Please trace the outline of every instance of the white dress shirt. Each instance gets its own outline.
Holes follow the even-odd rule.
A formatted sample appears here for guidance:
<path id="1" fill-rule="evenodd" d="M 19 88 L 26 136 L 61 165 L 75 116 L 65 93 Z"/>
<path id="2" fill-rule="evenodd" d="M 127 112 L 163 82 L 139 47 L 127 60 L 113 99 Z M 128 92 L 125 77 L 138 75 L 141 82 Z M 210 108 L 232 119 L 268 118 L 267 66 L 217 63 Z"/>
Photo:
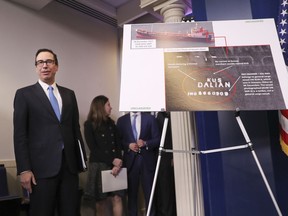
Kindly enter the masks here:
<path id="1" fill-rule="evenodd" d="M 53 88 L 53 92 L 58 102 L 59 107 L 60 111 L 60 115 L 62 112 L 62 99 L 58 90 L 56 83 L 55 82 L 51 85 Z M 49 97 L 48 89 L 49 85 L 40 80 L 38 80 L 39 83 L 43 89 L 49 100 L 50 100 Z"/>

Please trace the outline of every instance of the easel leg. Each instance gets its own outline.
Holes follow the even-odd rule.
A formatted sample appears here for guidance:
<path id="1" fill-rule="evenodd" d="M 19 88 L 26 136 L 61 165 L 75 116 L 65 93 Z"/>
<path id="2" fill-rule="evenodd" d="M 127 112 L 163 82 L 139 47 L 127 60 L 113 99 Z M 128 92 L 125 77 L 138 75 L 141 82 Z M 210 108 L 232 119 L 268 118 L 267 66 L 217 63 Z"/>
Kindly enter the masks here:
<path id="1" fill-rule="evenodd" d="M 162 153 L 164 145 L 165 139 L 167 128 L 168 122 L 168 118 L 165 118 L 162 132 L 160 144 L 159 151 L 158 159 L 157 160 L 156 169 L 155 171 L 153 183 L 150 195 L 149 203 L 147 212 L 146 216 L 149 216 L 150 214 L 151 209 L 154 195 L 154 193 L 157 181 L 158 171 L 159 173 L 159 168 L 161 160 Z"/>
<path id="2" fill-rule="evenodd" d="M 159 150 L 159 154 L 158 158 L 155 172 L 154 177 L 153 184 L 150 196 L 149 204 L 146 216 L 149 216 L 150 214 L 155 188 L 157 180 L 157 177 L 161 160 L 161 155 L 162 151 L 169 152 L 181 153 L 202 154 L 206 154 L 220 152 L 234 150 L 246 148 L 250 148 L 251 152 L 259 170 L 263 180 L 271 198 L 277 212 L 279 216 L 283 216 L 271 189 L 263 170 L 256 154 L 256 153 L 253 148 L 253 144 L 252 144 L 240 117 L 240 112 L 236 110 L 236 119 L 247 144 L 239 146 L 223 148 L 219 149 L 215 149 L 203 151 L 191 150 L 192 151 L 170 150 L 165 150 L 163 149 L 166 133 L 168 122 L 168 118 L 165 118 L 162 134 L 161 139 Z"/>
<path id="3" fill-rule="evenodd" d="M 282 214 L 274 196 L 269 184 L 262 168 L 259 161 L 255 151 L 254 152 L 253 146 L 247 133 L 240 117 L 240 112 L 238 111 L 236 111 L 236 115 L 235 113 L 236 119 L 248 145 L 250 148 L 251 152 L 259 170 L 263 180 L 265 184 L 271 198 L 274 205 L 279 216 L 282 216 Z"/>

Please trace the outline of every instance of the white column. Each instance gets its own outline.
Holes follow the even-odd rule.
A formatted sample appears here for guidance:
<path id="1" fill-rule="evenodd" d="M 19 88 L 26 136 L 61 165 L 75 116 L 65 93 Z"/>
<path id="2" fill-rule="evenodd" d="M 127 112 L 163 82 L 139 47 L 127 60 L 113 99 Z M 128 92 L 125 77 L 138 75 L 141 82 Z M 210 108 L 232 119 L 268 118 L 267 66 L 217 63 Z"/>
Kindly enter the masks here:
<path id="1" fill-rule="evenodd" d="M 173 153 L 174 160 L 174 164 L 175 184 L 176 193 L 177 215 L 204 216 L 203 198 L 202 189 L 201 175 L 199 155 L 193 155 L 190 153 L 179 153 L 175 152 L 177 153 Z M 173 141 L 173 149 L 176 150 L 187 151 L 191 151 L 191 149 L 196 147 L 196 142 L 194 118 L 194 112 L 171 112 L 172 133 Z"/>
<path id="2" fill-rule="evenodd" d="M 170 22 L 181 22 L 182 18 L 185 14 L 185 13 L 186 6 L 183 4 L 178 3 L 180 4 L 173 4 L 162 7 L 160 11 L 160 14 L 163 15 L 164 20 L 163 20 L 165 23 Z"/>
<path id="3" fill-rule="evenodd" d="M 177 215 L 182 216 L 204 216 L 203 197 L 199 155 L 193 155 L 190 153 L 173 153 L 174 159 L 175 186 L 176 194 Z M 171 120 L 173 143 L 173 150 L 178 150 L 189 151 L 196 146 L 197 141 L 196 136 L 195 120 L 193 112 L 171 112 Z M 141 0 L 140 7 L 147 10 L 156 12 L 163 16 L 164 22 L 181 22 L 185 14 L 191 12 L 191 0 Z"/>
<path id="4" fill-rule="evenodd" d="M 164 18 L 163 22 L 181 22 L 182 17 L 184 17 L 186 13 L 191 13 L 192 11 L 191 0 L 140 0 L 140 6 L 141 8 L 146 10 L 150 13 L 159 14 Z"/>
<path id="5" fill-rule="evenodd" d="M 190 153 L 173 153 L 174 161 L 175 186 L 176 194 L 177 215 L 201 216 L 205 215 L 204 211 L 202 187 L 200 163 L 199 155 L 193 155 Z M 193 112 L 172 112 L 171 115 L 172 130 L 173 144 L 173 149 L 176 150 L 191 151 L 192 148 L 196 148 L 197 139 L 196 138 L 195 118 Z M 161 16 L 162 14 L 165 22 L 181 22 L 187 10 L 187 4 L 181 1 L 166 5 L 159 5 Z M 153 8 L 157 10 L 157 7 Z"/>

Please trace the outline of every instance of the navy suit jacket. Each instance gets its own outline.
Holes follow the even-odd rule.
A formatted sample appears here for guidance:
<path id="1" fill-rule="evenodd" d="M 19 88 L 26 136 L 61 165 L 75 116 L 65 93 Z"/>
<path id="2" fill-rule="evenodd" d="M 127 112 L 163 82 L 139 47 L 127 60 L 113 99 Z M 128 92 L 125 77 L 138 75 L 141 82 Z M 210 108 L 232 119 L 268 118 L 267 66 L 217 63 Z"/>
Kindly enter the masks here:
<path id="1" fill-rule="evenodd" d="M 141 130 L 139 135 L 139 139 L 146 141 L 147 146 L 141 148 L 141 154 L 143 158 L 145 164 L 145 168 L 150 172 L 154 172 L 156 166 L 158 153 L 160 142 L 160 136 L 159 127 L 157 122 L 155 118 L 151 114 L 141 112 Z M 117 126 L 119 130 L 120 134 L 122 147 L 124 151 L 124 164 L 129 171 L 135 159 L 133 158 L 139 154 L 134 152 L 129 149 L 129 143 L 136 143 L 133 133 L 131 124 L 130 113 L 120 117 L 117 122 Z"/>
<path id="2" fill-rule="evenodd" d="M 14 100 L 14 115 L 13 119 L 14 127 L 14 148 L 17 167 L 17 174 L 30 169 L 34 174 L 36 178 L 45 178 L 55 176 L 59 171 L 61 167 L 63 147 L 62 146 L 64 143 L 64 151 L 67 164 L 72 173 L 78 173 L 77 154 L 76 148 L 78 144 L 78 140 L 80 140 L 84 151 L 82 136 L 80 131 L 78 106 L 74 92 L 71 90 L 57 85 L 60 94 L 62 99 L 62 110 L 60 123 L 57 118 L 47 96 L 38 82 L 36 84 L 19 89 L 16 92 Z M 86 157 L 85 151 L 84 156 Z"/>

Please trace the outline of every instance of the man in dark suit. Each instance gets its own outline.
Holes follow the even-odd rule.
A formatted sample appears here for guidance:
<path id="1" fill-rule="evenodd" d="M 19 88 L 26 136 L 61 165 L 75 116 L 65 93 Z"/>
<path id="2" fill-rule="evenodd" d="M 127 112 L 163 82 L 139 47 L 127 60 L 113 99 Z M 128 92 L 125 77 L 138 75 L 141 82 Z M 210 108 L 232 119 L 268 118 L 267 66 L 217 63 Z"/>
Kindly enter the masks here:
<path id="1" fill-rule="evenodd" d="M 17 167 L 17 174 L 20 175 L 20 180 L 22 187 L 30 193 L 30 216 L 54 216 L 56 209 L 59 216 L 79 216 L 79 204 L 78 189 L 79 185 L 77 151 L 78 142 L 80 142 L 84 151 L 83 142 L 80 130 L 79 121 L 79 113 L 75 93 L 71 90 L 55 84 L 55 76 L 58 70 L 58 60 L 56 55 L 52 50 L 46 49 L 41 49 L 36 52 L 35 61 L 36 71 L 39 77 L 38 83 L 17 90 L 14 99 L 14 148 Z M 53 86 L 53 92 L 58 104 L 57 104 L 59 119 L 57 117 L 50 102 L 50 96 L 47 90 L 49 86 Z"/>
<path id="2" fill-rule="evenodd" d="M 138 195 L 139 183 L 141 182 L 145 200 L 146 210 L 148 210 L 148 206 L 152 187 L 160 142 L 160 134 L 158 125 L 156 120 L 150 113 L 135 113 L 131 112 L 119 118 L 117 122 L 117 126 L 119 130 L 122 141 L 122 146 L 124 151 L 124 155 L 123 159 L 128 171 L 128 206 L 129 216 L 136 216 L 138 211 Z M 153 204 L 149 215 L 155 215 L 155 209 Z"/>

